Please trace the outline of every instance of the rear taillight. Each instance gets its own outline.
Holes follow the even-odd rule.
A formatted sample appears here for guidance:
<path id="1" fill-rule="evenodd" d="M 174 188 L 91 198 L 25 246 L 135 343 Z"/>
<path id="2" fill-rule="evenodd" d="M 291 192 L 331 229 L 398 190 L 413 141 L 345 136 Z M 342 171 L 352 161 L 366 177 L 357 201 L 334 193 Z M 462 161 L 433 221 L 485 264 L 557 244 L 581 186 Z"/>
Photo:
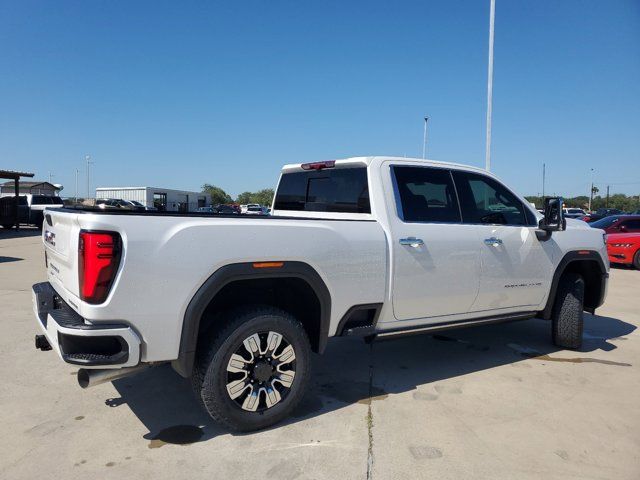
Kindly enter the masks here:
<path id="1" fill-rule="evenodd" d="M 120 235 L 115 232 L 106 232 L 80 231 L 78 254 L 79 258 L 79 276 L 80 296 L 83 301 L 93 304 L 98 304 L 105 301 L 116 275 L 120 261 L 122 249 Z"/>

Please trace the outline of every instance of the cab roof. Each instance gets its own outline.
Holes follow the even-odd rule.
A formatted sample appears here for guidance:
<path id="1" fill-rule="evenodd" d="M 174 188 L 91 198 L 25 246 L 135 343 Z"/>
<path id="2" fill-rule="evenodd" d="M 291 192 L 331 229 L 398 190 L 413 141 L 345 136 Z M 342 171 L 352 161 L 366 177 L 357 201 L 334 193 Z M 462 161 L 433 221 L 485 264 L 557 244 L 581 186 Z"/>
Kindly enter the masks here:
<path id="1" fill-rule="evenodd" d="M 358 157 L 352 157 L 327 161 L 335 162 L 335 167 L 339 168 L 355 164 L 370 166 L 374 163 L 380 163 L 387 161 L 414 163 L 418 162 L 427 165 L 445 167 L 451 167 L 473 171 L 486 174 L 486 170 L 477 167 L 456 163 L 439 161 L 427 159 L 391 156 L 362 156 Z M 308 163 L 285 164 L 282 169 L 283 172 L 299 171 L 304 170 L 302 166 Z M 317 162 L 308 162 L 311 163 L 322 163 L 322 161 Z"/>

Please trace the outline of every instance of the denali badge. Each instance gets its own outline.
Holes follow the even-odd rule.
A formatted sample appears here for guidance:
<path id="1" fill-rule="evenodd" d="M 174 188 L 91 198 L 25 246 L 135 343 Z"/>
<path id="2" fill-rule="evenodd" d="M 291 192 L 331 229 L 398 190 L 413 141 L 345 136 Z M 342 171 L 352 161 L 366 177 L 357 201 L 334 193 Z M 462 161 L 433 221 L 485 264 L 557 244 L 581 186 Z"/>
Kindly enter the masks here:
<path id="1" fill-rule="evenodd" d="M 55 246 L 55 233 L 51 232 L 47 230 L 44 234 L 44 238 L 45 242 L 49 243 L 50 245 Z"/>
<path id="2" fill-rule="evenodd" d="M 541 282 L 537 282 L 535 283 L 530 283 L 512 284 L 508 284 L 503 287 L 505 288 L 511 288 L 528 287 L 541 286 L 542 284 Z"/>

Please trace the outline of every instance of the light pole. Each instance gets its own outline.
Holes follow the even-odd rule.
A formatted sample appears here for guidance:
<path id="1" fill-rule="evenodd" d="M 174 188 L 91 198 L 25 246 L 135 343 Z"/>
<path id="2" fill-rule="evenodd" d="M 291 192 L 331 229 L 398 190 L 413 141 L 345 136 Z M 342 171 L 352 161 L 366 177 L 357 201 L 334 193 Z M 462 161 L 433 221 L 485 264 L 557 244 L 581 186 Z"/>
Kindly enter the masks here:
<path id="1" fill-rule="evenodd" d="M 591 212 L 592 206 L 593 195 L 594 185 L 593 179 L 594 175 L 594 170 L 592 167 L 590 170 L 591 177 L 590 188 L 590 192 L 588 208 L 589 212 Z"/>
<path id="2" fill-rule="evenodd" d="M 77 203 L 78 199 L 78 180 L 79 170 L 77 167 L 75 170 L 75 203 Z"/>
<path id="3" fill-rule="evenodd" d="M 52 184 L 50 183 L 52 183 L 52 178 L 56 175 L 54 175 L 50 172 L 49 171 L 48 176 L 49 178 L 48 183 Z"/>
<path id="4" fill-rule="evenodd" d="M 85 156 L 86 164 L 86 172 L 87 192 L 87 198 L 91 198 L 90 193 L 90 165 L 94 164 L 95 163 L 91 161 L 91 157 L 88 155 Z"/>
<path id="5" fill-rule="evenodd" d="M 543 203 L 544 205 L 545 189 L 546 165 L 547 164 L 543 163 L 542 180 L 542 195 Z"/>
<path id="6" fill-rule="evenodd" d="M 487 95 L 486 143 L 485 162 L 485 167 L 487 171 L 490 171 L 491 163 L 491 134 L 492 112 L 492 86 L 493 82 L 494 32 L 495 4 L 495 0 L 491 0 L 490 5 L 489 46 L 488 72 Z"/>
<path id="7" fill-rule="evenodd" d="M 426 157 L 427 136 L 427 125 L 429 118 L 430 117 L 426 116 L 424 118 L 424 126 L 423 143 L 423 147 L 422 158 L 425 159 Z"/>

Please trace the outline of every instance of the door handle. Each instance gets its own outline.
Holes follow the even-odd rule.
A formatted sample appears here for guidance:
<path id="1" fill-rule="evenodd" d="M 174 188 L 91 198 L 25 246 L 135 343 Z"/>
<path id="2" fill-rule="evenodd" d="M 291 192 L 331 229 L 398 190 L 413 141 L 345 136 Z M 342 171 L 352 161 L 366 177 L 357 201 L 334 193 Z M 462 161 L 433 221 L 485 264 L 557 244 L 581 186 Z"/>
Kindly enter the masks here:
<path id="1" fill-rule="evenodd" d="M 503 241 L 500 239 L 495 237 L 491 237 L 484 240 L 484 243 L 487 245 L 497 247 L 503 244 Z"/>
<path id="2" fill-rule="evenodd" d="M 402 238 L 398 241 L 401 245 L 410 246 L 414 248 L 417 248 L 424 245 L 424 241 L 421 239 L 413 237 L 409 237 L 407 238 Z"/>

